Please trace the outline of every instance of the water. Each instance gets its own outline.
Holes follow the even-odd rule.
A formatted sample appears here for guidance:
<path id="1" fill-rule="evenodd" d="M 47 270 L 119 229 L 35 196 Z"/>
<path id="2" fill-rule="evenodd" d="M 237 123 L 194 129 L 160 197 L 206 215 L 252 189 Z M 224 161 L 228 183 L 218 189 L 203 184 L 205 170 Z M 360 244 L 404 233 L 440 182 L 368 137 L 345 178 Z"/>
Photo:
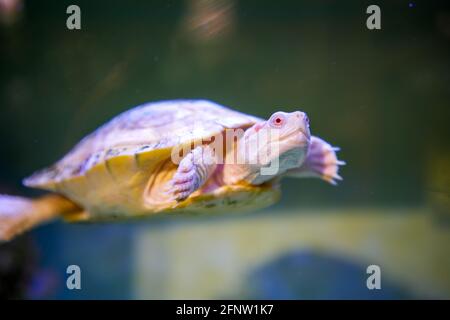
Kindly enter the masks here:
<path id="1" fill-rule="evenodd" d="M 22 296 L 36 298 L 376 298 L 450 297 L 449 219 L 450 207 L 449 87 L 450 61 L 450 9 L 444 2 L 382 2 L 382 30 L 370 31 L 366 28 L 365 4 L 355 1 L 344 4 L 338 1 L 315 3 L 296 1 L 267 4 L 257 1 L 211 2 L 201 5 L 190 2 L 144 1 L 127 5 L 109 1 L 78 1 L 82 14 L 82 30 L 70 31 L 65 28 L 67 1 L 37 3 L 25 0 L 22 14 L 13 25 L 1 25 L 0 65 L 0 133 L 2 149 L 0 160 L 0 192 L 36 196 L 42 192 L 23 188 L 19 181 L 30 173 L 57 160 L 85 135 L 118 113 L 143 102 L 179 98 L 205 98 L 265 118 L 277 110 L 291 111 L 300 109 L 308 113 L 313 133 L 341 147 L 340 157 L 349 164 L 341 170 L 345 181 L 337 188 L 319 181 L 288 179 L 283 182 L 283 199 L 273 207 L 250 214 L 156 220 L 136 223 L 89 225 L 50 224 L 28 234 L 16 245 L 26 250 L 35 262 L 30 272 L 31 284 L 20 291 Z M 70 291 L 65 288 L 66 266 L 77 263 L 82 269 L 82 291 Z M 382 290 L 368 290 L 365 285 L 367 265 L 380 265 L 382 273 Z M 2 246 L 0 252 L 17 252 L 18 248 Z M 12 270 L 23 267 L 24 262 L 18 261 Z"/>

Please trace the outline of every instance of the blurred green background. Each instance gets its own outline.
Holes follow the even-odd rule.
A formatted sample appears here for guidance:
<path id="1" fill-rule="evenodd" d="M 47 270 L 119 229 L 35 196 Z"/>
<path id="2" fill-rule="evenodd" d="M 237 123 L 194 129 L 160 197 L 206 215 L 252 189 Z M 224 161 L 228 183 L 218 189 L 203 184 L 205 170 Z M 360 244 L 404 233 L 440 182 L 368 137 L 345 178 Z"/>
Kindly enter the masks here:
<path id="1" fill-rule="evenodd" d="M 0 193 L 36 196 L 43 192 L 22 188 L 20 179 L 60 158 L 81 138 L 118 113 L 145 102 L 164 99 L 205 98 L 267 119 L 276 110 L 308 112 L 313 133 L 342 148 L 339 156 L 348 163 L 342 170 L 343 182 L 336 188 L 315 180 L 284 180 L 282 198 L 276 206 L 255 213 L 209 217 L 158 218 L 138 223 L 83 225 L 56 223 L 44 226 L 0 248 L 0 296 L 9 298 L 118 299 L 145 298 L 266 298 L 307 299 L 450 298 L 450 5 L 444 1 L 376 1 L 381 9 L 382 30 L 367 30 L 366 25 L 368 1 L 266 1 L 244 0 L 126 1 L 39 1 L 1 0 L 0 5 Z M 67 265 L 78 264 L 82 271 L 82 290 L 69 291 L 65 286 Z M 382 290 L 366 289 L 366 267 L 372 263 L 382 267 Z M 76 3 L 81 9 L 82 30 L 66 29 L 66 7 Z"/>

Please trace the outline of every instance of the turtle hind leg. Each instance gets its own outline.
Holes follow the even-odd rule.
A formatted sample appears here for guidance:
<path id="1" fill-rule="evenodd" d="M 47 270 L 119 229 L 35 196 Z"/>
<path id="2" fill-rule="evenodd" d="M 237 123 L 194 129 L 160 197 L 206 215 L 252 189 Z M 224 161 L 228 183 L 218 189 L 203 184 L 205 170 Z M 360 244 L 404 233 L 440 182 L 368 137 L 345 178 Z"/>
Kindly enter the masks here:
<path id="1" fill-rule="evenodd" d="M 52 194 L 35 199 L 30 199 L 22 197 L 4 195 L 0 195 L 0 241 L 8 241 L 20 234 L 40 224 L 50 221 L 70 212 L 82 211 L 76 204 L 60 195 Z"/>
<path id="2" fill-rule="evenodd" d="M 319 178 L 331 184 L 336 185 L 338 180 L 342 180 L 342 178 L 338 172 L 340 166 L 345 165 L 345 162 L 338 160 L 336 152 L 340 149 L 331 145 L 318 137 L 312 136 L 310 145 L 307 156 L 304 162 L 300 167 L 287 171 L 287 176 L 294 177 L 312 177 Z"/>

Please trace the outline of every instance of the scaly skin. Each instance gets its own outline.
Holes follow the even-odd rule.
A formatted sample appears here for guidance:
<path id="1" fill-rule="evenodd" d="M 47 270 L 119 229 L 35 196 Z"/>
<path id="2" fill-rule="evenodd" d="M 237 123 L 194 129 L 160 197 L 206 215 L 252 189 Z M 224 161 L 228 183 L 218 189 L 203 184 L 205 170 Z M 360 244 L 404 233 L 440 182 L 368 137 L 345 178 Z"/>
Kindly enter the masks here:
<path id="1" fill-rule="evenodd" d="M 310 144 L 309 120 L 305 113 L 297 111 L 292 113 L 278 112 L 274 113 L 268 121 L 260 122 L 249 128 L 239 142 L 237 147 L 230 151 L 235 151 L 245 159 L 244 163 L 225 163 L 220 167 L 223 171 L 224 184 L 231 185 L 243 182 L 253 185 L 258 185 L 282 175 L 288 170 L 297 168 L 303 164 Z M 202 186 L 210 178 L 217 166 L 208 159 L 208 146 L 198 146 L 184 157 L 167 188 L 172 194 L 174 199 L 180 201 L 185 199 Z M 264 173 L 264 168 L 277 166 L 273 173 Z M 249 157 L 244 156 L 250 151 Z"/>

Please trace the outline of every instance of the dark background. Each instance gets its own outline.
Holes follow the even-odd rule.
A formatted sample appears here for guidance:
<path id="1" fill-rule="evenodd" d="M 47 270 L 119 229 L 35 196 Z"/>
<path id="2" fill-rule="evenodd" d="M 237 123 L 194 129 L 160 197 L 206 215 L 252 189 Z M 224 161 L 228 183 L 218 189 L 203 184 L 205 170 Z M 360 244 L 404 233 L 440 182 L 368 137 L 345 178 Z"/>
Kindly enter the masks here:
<path id="1" fill-rule="evenodd" d="M 277 110 L 291 111 L 301 109 L 309 114 L 313 133 L 342 148 L 340 156 L 348 165 L 341 170 L 344 181 L 337 189 L 315 180 L 284 180 L 282 201 L 264 213 L 270 215 L 273 210 L 283 210 L 298 214 L 298 208 L 401 207 L 411 208 L 426 207 L 448 222 L 450 185 L 450 58 L 450 5 L 445 1 L 254 1 L 233 1 L 231 6 L 225 1 L 217 1 L 205 11 L 185 1 L 25 1 L 12 19 L 3 17 L 0 32 L 0 193 L 34 196 L 43 193 L 21 187 L 21 179 L 60 158 L 81 138 L 118 113 L 147 101 L 181 98 L 205 98 L 265 118 Z M 40 264 L 50 268 L 61 263 L 58 252 L 75 248 L 57 242 L 59 237 L 70 228 L 59 223 L 43 227 L 29 235 L 40 254 Z M 130 229 L 117 225 L 104 229 L 88 226 L 79 234 L 96 232 L 96 237 L 117 239 L 119 248 L 130 246 Z M 71 31 L 66 28 L 66 7 L 76 3 L 82 11 L 82 30 Z M 381 7 L 382 30 L 366 29 L 366 7 L 375 3 Z M 125 297 L 129 273 L 122 278 L 123 288 L 112 289 L 103 297 Z M 124 255 L 117 258 L 127 271 L 133 263 L 125 248 Z M 197 25 L 212 12 L 217 14 L 210 24 Z M 52 296 L 66 297 L 63 289 Z M 70 244 L 82 246 L 84 240 L 74 241 Z"/>

